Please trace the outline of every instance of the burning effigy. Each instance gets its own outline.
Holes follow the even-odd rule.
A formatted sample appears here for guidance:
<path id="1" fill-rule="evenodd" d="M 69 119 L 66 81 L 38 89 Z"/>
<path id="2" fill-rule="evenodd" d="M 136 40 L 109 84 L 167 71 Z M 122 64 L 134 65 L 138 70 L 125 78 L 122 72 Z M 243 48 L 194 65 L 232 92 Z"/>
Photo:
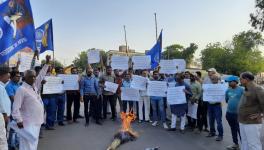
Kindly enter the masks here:
<path id="1" fill-rule="evenodd" d="M 130 141 L 134 141 L 138 136 L 138 134 L 132 130 L 131 125 L 132 122 L 135 121 L 136 117 L 132 112 L 126 113 L 123 112 L 120 114 L 122 122 L 122 127 L 120 131 L 114 135 L 114 139 L 110 146 L 106 149 L 109 150 L 115 150 L 122 144 Z"/>

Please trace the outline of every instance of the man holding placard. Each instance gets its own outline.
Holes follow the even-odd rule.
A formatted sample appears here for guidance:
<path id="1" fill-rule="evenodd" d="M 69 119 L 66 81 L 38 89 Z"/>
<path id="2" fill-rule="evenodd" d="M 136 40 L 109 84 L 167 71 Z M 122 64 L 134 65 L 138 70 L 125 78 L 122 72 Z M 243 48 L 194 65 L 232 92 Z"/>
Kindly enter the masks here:
<path id="1" fill-rule="evenodd" d="M 122 88 L 121 91 L 122 93 L 122 89 L 126 88 L 130 88 L 131 86 L 131 77 L 129 73 L 128 72 L 124 72 L 124 80 L 122 81 L 121 88 Z M 129 111 L 127 112 L 133 112 L 133 101 L 127 100 L 122 99 L 122 104 L 123 110 L 122 110 L 125 114 L 127 110 L 127 104 L 129 104 Z"/>
<path id="2" fill-rule="evenodd" d="M 161 96 L 150 96 L 151 103 L 153 112 L 153 118 L 154 122 L 153 122 L 152 126 L 157 126 L 158 124 L 158 112 L 159 110 L 159 114 L 161 118 L 161 121 L 163 124 L 164 129 L 168 129 L 168 127 L 166 123 L 166 118 L 165 114 L 164 105 L 163 97 Z M 158 71 L 153 71 L 153 80 L 151 81 L 163 81 L 161 80 L 160 80 L 160 76 Z M 150 93 L 149 90 L 148 93 Z"/>
<path id="3" fill-rule="evenodd" d="M 99 123 L 100 116 L 100 112 L 97 111 L 101 109 L 99 109 L 97 100 L 98 94 L 98 84 L 97 80 L 93 77 L 92 76 L 93 70 L 89 64 L 86 68 L 86 76 L 82 78 L 82 79 L 80 82 L 80 98 L 81 102 L 84 102 L 84 109 L 85 117 L 86 121 L 85 126 L 88 126 L 89 124 L 89 120 L 90 114 L 89 116 L 89 111 L 91 111 L 91 107 L 94 111 L 96 123 L 97 124 L 101 125 L 100 121 Z M 89 101 L 90 102 L 90 108 L 88 112 Z M 95 105 L 91 105 L 92 103 Z M 92 108 L 93 107 L 95 108 Z"/>
<path id="4" fill-rule="evenodd" d="M 106 119 L 107 117 L 107 102 L 109 102 L 111 107 L 112 116 L 111 118 L 114 122 L 116 119 L 116 100 L 114 94 L 114 92 L 106 91 L 104 88 L 103 95 L 103 119 Z M 103 83 L 108 82 L 115 83 L 115 78 L 112 74 L 112 68 L 111 66 L 107 66 L 106 69 L 106 74 L 105 74 L 100 77 L 100 81 L 105 82 Z"/>
<path id="5" fill-rule="evenodd" d="M 180 74 L 176 74 L 176 82 L 177 82 L 175 86 L 176 87 L 182 88 L 181 91 L 179 91 L 178 95 L 182 95 L 185 96 L 185 101 L 181 99 L 183 98 L 177 97 L 179 98 L 175 97 L 175 102 L 171 104 L 170 105 L 172 116 L 171 121 L 171 128 L 168 130 L 171 131 L 175 131 L 176 129 L 176 123 L 177 117 L 179 117 L 181 121 L 180 126 L 180 131 L 183 135 L 184 131 L 185 125 L 185 118 L 187 110 L 187 103 L 192 95 L 191 89 L 189 85 L 183 81 L 185 77 L 183 73 Z"/>
<path id="6" fill-rule="evenodd" d="M 79 116 L 80 102 L 80 94 L 79 90 L 69 90 L 65 93 L 67 93 L 67 121 L 70 122 L 73 120 L 73 122 L 78 122 L 77 120 Z M 78 72 L 76 67 L 72 67 L 74 68 L 71 68 L 71 74 L 74 75 L 78 75 Z M 72 102 L 74 105 L 73 112 L 73 116 L 71 111 L 71 109 L 72 111 Z M 78 83 L 79 85 L 79 82 Z"/>
<path id="7" fill-rule="evenodd" d="M 223 139 L 223 133 L 222 116 L 222 110 L 221 103 L 220 101 L 216 102 L 214 101 L 216 100 L 209 100 L 208 111 L 209 117 L 209 121 L 210 131 L 207 137 L 212 137 L 216 136 L 215 132 L 215 120 L 217 124 L 218 135 L 216 139 L 216 141 L 222 141 Z M 212 84 L 219 84 L 219 77 L 215 74 L 210 77 Z M 222 102 L 224 100 L 224 96 L 223 98 Z M 206 95 L 205 93 L 204 96 Z"/>
<path id="8" fill-rule="evenodd" d="M 144 117 L 146 122 L 150 122 L 149 114 L 150 110 L 150 99 L 148 95 L 147 94 L 147 82 L 149 81 L 148 76 L 148 72 L 147 70 L 143 70 L 142 73 L 142 77 L 146 78 L 145 79 L 145 83 L 143 82 L 145 86 L 145 89 L 140 90 L 140 94 L 141 98 L 139 102 L 138 101 L 139 107 L 139 122 L 141 123 L 143 120 L 143 115 Z M 143 113 L 143 103 L 144 105 L 144 116 Z"/>

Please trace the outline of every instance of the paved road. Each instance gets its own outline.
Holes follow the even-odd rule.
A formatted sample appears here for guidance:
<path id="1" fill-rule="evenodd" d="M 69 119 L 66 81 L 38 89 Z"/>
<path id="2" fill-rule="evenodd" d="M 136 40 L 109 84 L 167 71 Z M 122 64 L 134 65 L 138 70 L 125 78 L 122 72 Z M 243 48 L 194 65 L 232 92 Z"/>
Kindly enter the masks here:
<path id="1" fill-rule="evenodd" d="M 232 144 L 231 136 L 229 127 L 223 117 L 224 125 L 224 140 L 221 142 L 217 142 L 212 138 L 206 138 L 207 133 L 197 134 L 190 132 L 186 132 L 184 135 L 178 132 L 180 131 L 171 132 L 165 131 L 161 126 L 157 127 L 152 127 L 150 123 L 142 123 L 140 124 L 136 122 L 133 125 L 133 129 L 139 133 L 140 137 L 135 141 L 127 143 L 123 145 L 118 149 L 123 150 L 145 150 L 145 148 L 159 146 L 161 150 L 176 150 L 174 149 L 183 150 L 224 150 L 226 146 Z M 99 126 L 92 122 L 89 127 L 84 127 L 84 120 L 81 120 L 81 122 L 77 124 L 71 124 L 64 127 L 56 127 L 56 131 L 44 131 L 44 138 L 40 140 L 39 146 L 39 150 L 105 150 L 112 140 L 114 135 L 118 130 L 120 126 L 120 121 L 114 122 L 110 120 L 106 120 L 103 124 L 103 126 Z"/>

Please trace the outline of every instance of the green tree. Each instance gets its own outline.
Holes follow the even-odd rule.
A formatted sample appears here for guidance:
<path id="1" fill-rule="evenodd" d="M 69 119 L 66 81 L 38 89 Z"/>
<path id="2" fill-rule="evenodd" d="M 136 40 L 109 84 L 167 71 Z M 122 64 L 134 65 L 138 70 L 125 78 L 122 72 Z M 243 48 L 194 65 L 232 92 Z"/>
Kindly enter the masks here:
<path id="1" fill-rule="evenodd" d="M 76 59 L 73 60 L 74 67 L 75 66 L 82 69 L 83 70 L 85 70 L 86 67 L 88 62 L 87 61 L 87 51 L 83 51 L 77 55 L 79 56 L 74 58 Z M 95 68 L 95 67 L 99 67 L 101 68 L 103 64 L 104 67 L 107 63 L 107 56 L 105 51 L 100 51 L 101 59 L 102 57 L 102 62 L 97 64 L 92 64 L 91 66 Z"/>
<path id="2" fill-rule="evenodd" d="M 256 0 L 256 2 L 255 6 L 256 10 L 255 12 L 250 14 L 250 22 L 252 27 L 254 27 L 254 28 L 259 30 L 262 31 L 264 30 L 264 0 Z"/>
<path id="3" fill-rule="evenodd" d="M 169 59 L 185 59 L 188 67 L 191 62 L 194 56 L 195 51 L 199 48 L 198 47 L 195 43 L 191 43 L 189 47 L 185 48 L 182 45 L 176 44 L 171 45 L 165 48 L 165 50 L 162 54 L 163 57 Z"/>
<path id="4" fill-rule="evenodd" d="M 201 52 L 202 56 L 201 58 L 202 62 L 202 65 L 203 69 L 209 69 L 207 68 L 215 67 L 218 71 L 222 73 L 238 75 L 242 72 L 246 71 L 250 71 L 255 74 L 264 71 L 264 56 L 263 58 L 261 51 L 257 49 L 261 45 L 263 45 L 263 39 L 260 33 L 251 31 L 246 31 L 248 32 L 242 32 L 234 36 L 233 41 L 232 39 L 231 45 L 223 46 L 220 43 L 210 44 Z"/>

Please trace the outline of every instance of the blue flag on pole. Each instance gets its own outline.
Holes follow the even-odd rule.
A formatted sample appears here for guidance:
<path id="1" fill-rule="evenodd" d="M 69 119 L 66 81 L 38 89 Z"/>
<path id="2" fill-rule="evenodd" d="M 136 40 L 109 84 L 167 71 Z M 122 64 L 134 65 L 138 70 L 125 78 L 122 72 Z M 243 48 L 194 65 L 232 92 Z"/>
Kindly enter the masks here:
<path id="1" fill-rule="evenodd" d="M 150 55 L 151 57 L 151 69 L 155 69 L 159 64 L 160 58 L 161 58 L 162 44 L 162 30 L 161 32 L 158 39 L 156 43 L 151 50 L 146 53 L 146 55 Z"/>
<path id="2" fill-rule="evenodd" d="M 0 64 L 4 63 L 13 55 L 17 52 L 25 48 L 29 48 L 33 50 L 35 50 L 35 30 L 31 7 L 29 0 L 8 0 L 0 4 Z"/>
<path id="3" fill-rule="evenodd" d="M 49 50 L 54 51 L 53 40 L 53 34 L 52 19 L 51 19 L 36 29 L 36 41 L 37 47 L 40 52 L 40 54 L 46 51 L 47 50 Z"/>

